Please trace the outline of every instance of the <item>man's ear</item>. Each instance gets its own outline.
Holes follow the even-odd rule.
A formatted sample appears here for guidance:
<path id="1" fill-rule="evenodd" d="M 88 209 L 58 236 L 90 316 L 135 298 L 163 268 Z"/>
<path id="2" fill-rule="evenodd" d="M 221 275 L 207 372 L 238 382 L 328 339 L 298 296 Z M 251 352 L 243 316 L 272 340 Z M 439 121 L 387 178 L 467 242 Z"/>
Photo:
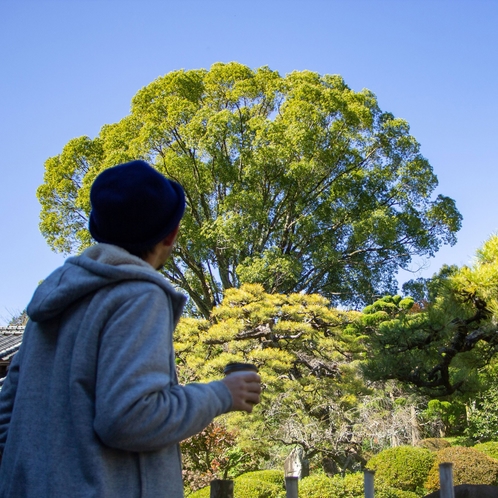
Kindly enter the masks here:
<path id="1" fill-rule="evenodd" d="M 167 246 L 171 246 L 175 242 L 179 229 L 179 225 L 162 240 L 163 244 Z"/>

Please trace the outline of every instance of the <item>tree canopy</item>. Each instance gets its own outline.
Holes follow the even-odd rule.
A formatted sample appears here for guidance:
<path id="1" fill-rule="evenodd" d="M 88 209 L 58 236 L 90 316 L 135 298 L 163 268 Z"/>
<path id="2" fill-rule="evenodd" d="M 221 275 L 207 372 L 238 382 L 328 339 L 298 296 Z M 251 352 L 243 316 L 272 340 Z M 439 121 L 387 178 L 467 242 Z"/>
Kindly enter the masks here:
<path id="1" fill-rule="evenodd" d="M 451 395 L 456 392 L 463 393 L 474 393 L 486 388 L 496 376 L 496 354 L 498 350 L 498 236 L 494 235 L 477 251 L 477 256 L 472 266 L 454 267 L 444 267 L 439 274 L 425 282 L 418 282 L 407 287 L 417 289 L 421 303 L 415 303 L 413 299 L 387 296 L 364 309 L 361 321 L 368 338 L 370 358 L 366 366 L 366 374 L 373 379 L 397 379 L 414 386 L 434 397 Z"/>
<path id="2" fill-rule="evenodd" d="M 371 90 L 352 91 L 339 75 L 321 75 L 308 71 L 294 71 L 284 77 L 264 66 L 253 71 L 240 63 L 216 63 L 208 70 L 181 70 L 168 73 L 141 89 L 133 98 L 130 114 L 116 124 L 104 125 L 96 138 L 82 137 L 69 141 L 60 154 L 46 160 L 44 182 L 37 191 L 42 207 L 40 229 L 53 250 L 69 253 L 83 249 L 91 242 L 87 227 L 90 185 L 101 170 L 132 159 L 142 158 L 184 186 L 188 204 L 174 258 L 165 270 L 166 275 L 189 294 L 198 312 L 205 317 L 221 301 L 224 290 L 246 283 L 261 283 L 267 292 L 293 292 L 320 293 L 334 303 L 353 304 L 371 302 L 372 296 L 394 292 L 396 270 L 409 264 L 413 256 L 432 256 L 442 244 L 453 244 L 462 219 L 452 199 L 443 195 L 433 196 L 438 181 L 428 161 L 421 155 L 417 141 L 410 134 L 407 122 L 381 110 Z"/>

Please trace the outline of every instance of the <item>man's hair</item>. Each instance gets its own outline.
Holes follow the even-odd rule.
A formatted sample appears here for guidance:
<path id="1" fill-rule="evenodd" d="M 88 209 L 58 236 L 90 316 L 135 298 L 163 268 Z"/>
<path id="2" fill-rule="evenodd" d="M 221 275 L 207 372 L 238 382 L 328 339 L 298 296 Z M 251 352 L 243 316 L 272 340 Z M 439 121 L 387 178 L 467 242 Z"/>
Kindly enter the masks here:
<path id="1" fill-rule="evenodd" d="M 126 245 L 122 245 L 120 246 L 131 254 L 140 258 L 141 259 L 145 260 L 149 254 L 153 252 L 156 245 L 156 244 L 152 245 L 137 247 L 126 247 Z"/>

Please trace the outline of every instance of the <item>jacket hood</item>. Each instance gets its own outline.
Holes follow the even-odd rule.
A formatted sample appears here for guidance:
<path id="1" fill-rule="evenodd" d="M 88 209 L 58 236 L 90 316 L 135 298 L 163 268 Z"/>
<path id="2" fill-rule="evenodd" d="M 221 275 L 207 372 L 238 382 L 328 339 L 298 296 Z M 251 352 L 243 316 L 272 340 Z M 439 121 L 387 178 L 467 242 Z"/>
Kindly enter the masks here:
<path id="1" fill-rule="evenodd" d="M 27 313 L 32 321 L 41 322 L 54 318 L 78 300 L 89 294 L 94 293 L 104 286 L 128 280 L 143 280 L 155 283 L 159 286 L 171 297 L 175 323 L 179 320 L 186 298 L 183 294 L 177 292 L 165 278 L 150 265 L 141 259 L 132 255 L 122 248 L 108 244 L 98 244 L 87 249 L 79 256 L 68 258 L 63 265 L 57 269 L 44 280 L 36 290 L 27 308 Z"/>

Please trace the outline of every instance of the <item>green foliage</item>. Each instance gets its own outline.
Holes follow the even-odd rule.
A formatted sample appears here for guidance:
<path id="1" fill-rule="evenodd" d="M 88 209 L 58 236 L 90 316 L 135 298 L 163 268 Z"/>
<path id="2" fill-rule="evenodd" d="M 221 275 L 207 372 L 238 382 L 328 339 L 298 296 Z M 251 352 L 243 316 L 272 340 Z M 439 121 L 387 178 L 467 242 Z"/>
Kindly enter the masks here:
<path id="1" fill-rule="evenodd" d="M 353 498 L 363 496 L 360 480 L 356 480 L 352 482 L 349 490 L 342 478 L 334 479 L 324 474 L 315 474 L 301 480 L 299 484 L 299 493 L 308 498 Z"/>
<path id="2" fill-rule="evenodd" d="M 283 477 L 283 473 L 280 473 L 278 480 L 276 477 L 275 471 L 260 471 L 242 475 L 234 480 L 234 498 L 285 498 L 285 489 Z"/>
<path id="3" fill-rule="evenodd" d="M 240 479 L 254 479 L 271 483 L 283 487 L 285 484 L 285 480 L 283 471 L 277 470 L 259 470 L 257 471 L 247 472 L 240 476 Z"/>
<path id="4" fill-rule="evenodd" d="M 87 228 L 90 184 L 99 172 L 120 162 L 143 157 L 159 170 L 184 185 L 188 204 L 175 254 L 165 273 L 189 294 L 199 313 L 205 318 L 221 299 L 224 290 L 245 283 L 260 283 L 269 292 L 319 292 L 335 302 L 352 303 L 370 300 L 371 296 L 393 291 L 397 268 L 407 266 L 413 256 L 432 256 L 443 243 L 453 244 L 462 220 L 452 199 L 441 195 L 431 197 L 438 182 L 429 163 L 420 153 L 417 141 L 410 134 L 407 122 L 379 109 L 375 95 L 367 90 L 353 92 L 338 75 L 321 75 L 309 71 L 293 72 L 284 77 L 264 66 L 255 70 L 237 63 L 215 64 L 208 70 L 173 71 L 153 81 L 133 96 L 131 113 L 116 124 L 104 125 L 96 138 L 81 137 L 69 141 L 59 155 L 46 160 L 44 182 L 37 191 L 42 207 L 40 228 L 52 249 L 68 253 L 81 250 L 91 242 Z"/>
<path id="5" fill-rule="evenodd" d="M 291 447 L 301 446 L 316 469 L 322 462 L 332 474 L 360 468 L 367 454 L 392 443 L 392 434 L 401 435 L 409 442 L 411 433 L 402 431 L 411 427 L 412 407 L 416 408 L 426 435 L 448 433 L 451 429 L 460 442 L 467 403 L 470 415 L 491 433 L 495 432 L 491 418 L 497 407 L 492 388 L 475 399 L 463 398 L 437 398 L 428 402 L 402 391 L 388 390 L 388 385 L 399 386 L 395 381 L 365 385 L 358 368 L 365 359 L 385 369 L 380 379 L 385 379 L 409 366 L 417 375 L 424 392 L 434 393 L 439 388 L 474 388 L 491 385 L 497 369 L 490 337 L 495 319 L 477 298 L 465 298 L 464 290 L 458 286 L 459 269 L 447 273 L 431 289 L 433 302 L 421 306 L 406 297 L 388 296 L 375 302 L 361 314 L 331 308 L 330 302 L 322 296 L 301 294 L 267 294 L 261 285 L 254 284 L 228 290 L 222 303 L 214 309 L 210 320 L 182 319 L 175 337 L 180 378 L 184 381 L 209 380 L 220 376 L 224 365 L 230 361 L 250 361 L 259 366 L 265 388 L 262 403 L 250 416 L 231 414 L 225 418 L 228 429 L 236 431 L 238 450 L 251 454 L 251 461 L 281 466 Z M 395 459 L 400 465 L 386 464 L 386 472 L 407 471 L 405 478 L 394 477 L 383 485 L 412 485 L 411 492 L 419 492 L 430 465 L 410 457 L 409 461 L 421 463 L 413 468 L 398 455 Z M 424 451 L 421 447 L 405 450 L 393 447 L 393 451 Z M 435 383 L 428 377 L 431 372 L 435 375 Z M 373 316 L 372 324 L 365 321 Z M 377 481 L 382 473 L 377 470 Z"/>
<path id="6" fill-rule="evenodd" d="M 185 382 L 213 380 L 220 377 L 226 364 L 233 361 L 251 362 L 258 366 L 265 387 L 262 402 L 251 415 L 234 413 L 226 417 L 227 427 L 237 432 L 237 443 L 240 449 L 250 453 L 255 461 L 270 459 L 280 466 L 292 447 L 301 446 L 308 457 L 326 454 L 336 459 L 338 466 L 353 465 L 361 460 L 355 453 L 360 447 L 355 448 L 344 434 L 352 431 L 352 420 L 358 397 L 367 392 L 357 366 L 357 360 L 364 352 L 362 341 L 353 335 L 342 334 L 342 329 L 358 317 L 358 313 L 333 310 L 326 299 L 317 295 L 294 294 L 288 295 L 266 294 L 260 284 L 247 284 L 238 289 L 228 289 L 221 305 L 214 309 L 211 321 L 188 318 L 181 320 L 175 332 L 175 344 L 180 381 Z"/>
<path id="7" fill-rule="evenodd" d="M 37 195 L 42 207 L 40 218 L 40 229 L 52 249 L 59 252 L 68 253 L 74 248 L 85 248 L 91 241 L 87 226 L 88 215 L 90 210 L 89 195 L 89 179 L 96 176 L 94 172 L 99 166 L 104 154 L 102 147 L 102 142 L 99 138 L 92 140 L 87 137 L 74 138 L 66 144 L 61 154 L 57 156 L 49 158 L 45 163 L 44 183 L 38 188 Z"/>
<path id="8" fill-rule="evenodd" d="M 220 376 L 224 365 L 230 361 L 251 361 L 259 366 L 265 387 L 262 404 L 249 416 L 232 414 L 224 418 L 228 428 L 237 434 L 237 448 L 251 455 L 252 460 L 280 467 L 290 448 L 299 445 L 312 460 L 312 468 L 323 466 L 332 474 L 360 468 L 369 453 L 393 443 L 393 433 L 409 442 L 413 406 L 425 435 L 455 433 L 451 441 L 461 445 L 466 402 L 473 436 L 496 434 L 493 416 L 498 401 L 493 384 L 496 377 L 496 362 L 491 338 L 496 317 L 474 296 L 459 286 L 460 270 L 452 268 L 430 283 L 430 302 L 420 304 L 400 296 L 387 296 L 370 305 L 363 313 L 347 312 L 331 308 L 331 302 L 319 295 L 292 294 L 267 294 L 261 285 L 254 284 L 227 291 L 223 302 L 214 309 L 210 320 L 182 319 L 175 336 L 180 378 L 185 381 L 208 380 Z M 383 462 L 376 474 L 376 490 L 388 493 L 419 493 L 436 454 L 422 448 L 390 448 L 393 453 L 392 462 L 383 452 L 370 460 L 369 465 L 377 458 Z M 407 367 L 418 373 L 419 386 L 425 392 L 433 393 L 442 387 L 474 389 L 488 387 L 480 396 L 426 399 L 402 390 L 398 381 L 384 381 Z M 371 383 L 367 390 L 358 369 L 365 358 L 385 369 L 379 377 L 383 382 Z M 429 439 L 420 444 L 433 450 L 444 445 L 443 440 Z M 331 478 L 311 476 L 320 481 L 319 489 L 326 495 Z M 462 466 L 471 469 L 478 463 L 465 454 Z M 345 489 L 344 480 L 335 484 L 333 494 Z M 430 372 L 447 384 L 430 383 Z M 494 471 L 485 459 L 486 473 Z M 305 478 L 300 486 L 311 486 Z M 406 382 L 417 377 L 401 378 Z"/>
<path id="9" fill-rule="evenodd" d="M 457 446 L 472 447 L 475 445 L 475 441 L 473 441 L 467 437 L 465 436 L 460 435 L 460 436 L 449 437 L 445 437 L 444 440 L 446 440 L 452 446 Z"/>
<path id="10" fill-rule="evenodd" d="M 396 379 L 416 387 L 424 394 L 447 401 L 449 396 L 464 393 L 470 395 L 487 389 L 495 376 L 493 362 L 498 346 L 497 336 L 498 328 L 497 304 L 498 300 L 498 235 L 490 238 L 478 252 L 475 263 L 471 266 L 445 268 L 429 282 L 420 285 L 418 290 L 411 286 L 416 292 L 425 296 L 423 301 L 410 306 L 411 299 L 402 306 L 390 297 L 381 299 L 364 309 L 360 330 L 367 336 L 368 358 L 364 365 L 364 372 L 371 380 Z M 453 422 L 448 422 L 446 429 L 454 426 Z"/>
<path id="11" fill-rule="evenodd" d="M 485 454 L 490 457 L 498 460 L 498 442 L 494 441 L 488 441 L 488 442 L 476 444 L 473 448 Z"/>
<path id="12" fill-rule="evenodd" d="M 299 495 L 308 498 L 364 498 L 364 478 L 362 473 L 356 473 L 354 474 L 348 474 L 344 477 L 338 476 L 329 477 L 324 474 L 317 474 L 304 478 L 299 485 Z M 384 485 L 385 484 L 375 482 L 375 496 L 379 498 L 417 498 L 419 495 L 409 491 L 405 491 Z"/>
<path id="13" fill-rule="evenodd" d="M 477 395 L 477 397 L 469 404 L 468 411 L 466 435 L 475 441 L 486 442 L 497 438 L 498 430 L 498 387 L 494 386 L 484 392 Z"/>
<path id="14" fill-rule="evenodd" d="M 222 420 L 218 419 L 199 433 L 189 438 L 181 443 L 183 466 L 183 478 L 187 488 L 191 490 L 196 490 L 205 486 L 213 479 L 224 479 L 231 478 L 258 467 L 259 462 L 253 461 L 253 456 L 242 449 L 236 444 L 237 433 L 226 428 Z"/>
<path id="15" fill-rule="evenodd" d="M 355 474 L 348 474 L 344 477 L 339 476 L 329 477 L 324 474 L 316 474 L 306 477 L 299 482 L 299 495 L 308 498 L 364 498 L 363 474 L 357 473 Z M 285 493 L 281 482 L 272 484 L 271 479 L 248 479 L 243 475 L 234 480 L 234 498 L 285 498 Z M 409 491 L 405 491 L 376 483 L 374 495 L 378 498 L 417 498 L 421 495 Z M 209 486 L 189 495 L 190 498 L 209 498 Z M 263 473 L 268 471 L 260 471 Z"/>
<path id="16" fill-rule="evenodd" d="M 189 494 L 187 490 L 186 495 L 190 498 L 210 498 L 210 487 L 209 485 L 196 491 Z"/>
<path id="17" fill-rule="evenodd" d="M 469 304 L 479 305 L 479 302 L 485 303 L 486 309 L 493 313 L 494 315 L 498 314 L 498 235 L 494 235 L 487 240 L 477 252 L 473 265 L 469 267 L 465 266 L 457 273 L 453 279 L 455 286 L 465 290 L 465 295 L 461 298 Z"/>
<path id="18" fill-rule="evenodd" d="M 441 285 L 450 277 L 458 271 L 458 267 L 455 265 L 443 265 L 437 274 L 436 274 L 431 278 L 418 278 L 404 283 L 402 287 L 404 295 L 411 296 L 423 309 L 428 303 L 432 303 L 436 299 L 440 292 Z"/>
<path id="19" fill-rule="evenodd" d="M 465 405 L 457 400 L 451 402 L 445 401 L 441 401 L 437 399 L 429 400 L 426 410 L 422 414 L 423 419 L 428 420 L 426 421 L 440 422 L 442 425 L 440 432 L 440 436 L 448 436 L 461 434 L 465 430 L 466 420 L 466 409 Z"/>
<path id="20" fill-rule="evenodd" d="M 445 439 L 441 438 L 428 438 L 421 440 L 418 444 L 419 447 L 427 449 L 431 451 L 436 452 L 442 449 L 446 448 L 451 447 L 451 443 Z"/>
<path id="21" fill-rule="evenodd" d="M 380 483 L 406 491 L 410 491 L 416 493 L 422 489 L 427 478 L 428 473 L 435 459 L 435 454 L 428 450 L 423 448 L 407 446 L 400 446 L 387 449 L 381 452 L 368 461 L 367 466 L 370 469 L 375 471 L 375 477 Z"/>
<path id="22" fill-rule="evenodd" d="M 450 462 L 453 464 L 453 479 L 454 485 L 465 484 L 483 484 L 494 485 L 498 484 L 498 461 L 487 456 L 474 448 L 458 447 L 452 447 L 438 451 L 435 455 L 436 457 L 427 477 L 426 488 L 430 491 L 436 491 L 439 487 L 439 463 Z"/>
<path id="23" fill-rule="evenodd" d="M 234 498 L 285 498 L 285 484 L 283 472 L 276 470 L 264 470 L 262 471 L 255 471 L 244 474 L 234 479 Z M 188 495 L 192 498 L 209 498 L 210 494 L 210 487 L 208 486 Z"/>
<path id="24" fill-rule="evenodd" d="M 234 498 L 277 498 L 285 496 L 282 491 L 282 487 L 271 483 L 255 479 L 249 479 L 237 478 L 234 483 Z"/>

